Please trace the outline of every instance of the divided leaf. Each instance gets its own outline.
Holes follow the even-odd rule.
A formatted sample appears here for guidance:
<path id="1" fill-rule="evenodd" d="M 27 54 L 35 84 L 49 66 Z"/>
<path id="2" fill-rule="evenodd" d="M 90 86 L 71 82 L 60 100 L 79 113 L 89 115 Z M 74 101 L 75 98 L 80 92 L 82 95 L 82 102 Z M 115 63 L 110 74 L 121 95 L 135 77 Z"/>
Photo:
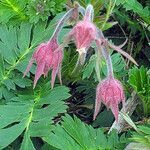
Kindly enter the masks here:
<path id="1" fill-rule="evenodd" d="M 132 149 L 133 147 L 134 146 L 134 148 L 136 148 L 140 150 L 141 149 L 146 149 L 146 150 L 150 149 L 150 125 L 141 125 L 143 126 L 138 126 L 138 132 L 132 132 L 132 137 L 130 139 L 132 142 L 129 144 Z M 131 144 L 134 142 L 138 143 L 135 145 L 133 145 Z"/>
<path id="2" fill-rule="evenodd" d="M 39 0 L 34 1 L 32 0 L 1 0 L 0 3 L 0 12 L 1 16 L 0 19 L 0 23 L 8 23 L 16 25 L 17 24 L 21 23 L 21 21 L 25 21 L 29 20 L 30 23 L 36 23 L 40 21 L 46 21 L 51 14 L 54 15 L 55 15 L 62 11 L 63 7 L 64 7 L 63 4 L 67 1 L 65 0 L 53 0 L 49 1 Z"/>
<path id="3" fill-rule="evenodd" d="M 125 11 L 132 10 L 133 10 L 134 13 L 137 13 L 141 18 L 142 16 L 142 18 L 148 25 L 150 22 L 150 12 L 148 6 L 144 8 L 143 7 L 141 3 L 136 0 L 122 0 L 124 1 L 120 0 L 117 0 L 116 3 L 118 5 L 122 4 L 121 5 L 127 10 Z"/>
<path id="4" fill-rule="evenodd" d="M 135 67 L 129 70 L 129 79 L 128 81 L 129 83 L 137 93 L 140 97 L 142 101 L 144 110 L 144 114 L 146 115 L 150 114 L 150 75 L 148 69 L 142 66 L 142 67 L 138 69 L 139 68 Z"/>
<path id="5" fill-rule="evenodd" d="M 13 98 L 11 102 L 6 104 L 7 105 L 0 105 L 0 149 L 4 148 L 13 142 L 16 138 L 22 134 L 23 134 L 23 140 L 21 145 L 21 149 L 35 149 L 31 139 L 31 137 L 39 137 L 41 138 L 49 135 L 52 128 L 52 123 L 53 123 L 52 119 L 60 113 L 62 113 L 66 112 L 66 110 L 67 106 L 65 104 L 63 100 L 67 99 L 70 96 L 68 88 L 61 86 L 57 87 L 52 90 L 50 90 L 49 84 L 46 84 L 46 85 L 40 88 L 36 91 L 34 91 L 34 94 L 22 95 L 18 95 L 18 97 Z"/>
<path id="6" fill-rule="evenodd" d="M 65 148 L 65 150 L 81 150 L 86 149 L 91 150 L 89 149 L 95 150 L 100 149 L 98 150 L 109 149 L 116 149 L 117 147 L 117 143 L 121 142 L 118 137 L 117 133 L 113 131 L 110 135 L 107 136 L 105 135 L 103 130 L 99 128 L 100 129 L 95 129 L 92 127 L 81 122 L 81 120 L 76 117 L 75 116 L 73 120 L 68 114 L 67 116 L 63 118 L 63 120 L 62 125 L 58 125 L 52 130 L 53 132 L 49 135 L 43 138 L 47 143 L 59 149 L 64 150 L 64 146 Z"/>

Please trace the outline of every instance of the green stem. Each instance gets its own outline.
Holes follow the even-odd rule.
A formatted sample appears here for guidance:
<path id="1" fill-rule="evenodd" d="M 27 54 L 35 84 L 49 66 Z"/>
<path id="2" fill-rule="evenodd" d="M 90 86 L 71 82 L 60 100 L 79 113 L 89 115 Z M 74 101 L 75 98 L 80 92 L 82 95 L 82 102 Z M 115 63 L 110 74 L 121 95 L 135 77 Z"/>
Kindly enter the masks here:
<path id="1" fill-rule="evenodd" d="M 19 15 L 21 19 L 25 19 L 26 17 L 19 9 L 19 8 L 14 5 L 8 0 L 6 0 L 7 3 L 17 15 Z"/>
<path id="2" fill-rule="evenodd" d="M 103 30 L 112 12 L 115 6 L 116 2 L 116 0 L 115 0 L 113 4 L 112 5 L 112 0 L 110 0 L 109 3 L 107 10 L 106 16 L 101 28 L 101 30 Z"/>
<path id="3" fill-rule="evenodd" d="M 29 118 L 28 119 L 26 126 L 26 131 L 25 129 L 26 133 L 29 129 L 30 123 L 32 122 L 33 114 L 36 103 L 38 103 L 39 102 L 41 93 L 39 93 L 38 98 L 37 96 L 34 100 L 34 103 L 31 109 Z"/>

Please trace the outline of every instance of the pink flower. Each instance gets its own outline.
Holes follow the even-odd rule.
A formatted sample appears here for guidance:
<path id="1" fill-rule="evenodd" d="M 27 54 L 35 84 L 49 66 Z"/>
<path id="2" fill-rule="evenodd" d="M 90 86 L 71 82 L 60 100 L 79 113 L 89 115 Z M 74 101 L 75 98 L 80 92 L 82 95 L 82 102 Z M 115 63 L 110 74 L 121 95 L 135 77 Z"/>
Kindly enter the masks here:
<path id="1" fill-rule="evenodd" d="M 34 89 L 37 83 L 37 82 L 43 73 L 44 76 L 47 76 L 49 70 L 52 69 L 52 73 L 51 86 L 53 88 L 55 80 L 57 74 L 58 72 L 59 79 L 61 83 L 61 64 L 63 56 L 62 48 L 60 48 L 58 44 L 56 39 L 51 39 L 51 40 L 45 43 L 40 44 L 36 50 L 33 54 L 31 60 L 30 60 L 26 70 L 24 73 L 24 76 L 28 73 L 35 59 L 37 66 L 34 81 L 34 85 L 33 87 Z"/>
<path id="2" fill-rule="evenodd" d="M 70 33 L 71 38 L 74 40 L 77 48 L 77 52 L 78 50 L 79 54 L 86 53 L 87 49 L 88 48 L 89 48 L 92 42 L 93 41 L 95 40 L 97 33 L 95 25 L 90 21 L 85 18 L 84 17 L 83 21 L 78 22 L 74 27 Z"/>
<path id="3" fill-rule="evenodd" d="M 106 107 L 111 109 L 113 114 L 114 114 L 116 121 L 118 121 L 118 116 L 119 110 L 118 105 L 122 100 L 123 106 L 124 108 L 125 102 L 125 97 L 122 85 L 118 80 L 113 78 L 114 77 L 107 77 L 107 78 L 101 81 L 98 85 L 96 91 L 96 100 L 94 116 L 94 121 L 99 111 L 101 105 L 101 101 L 105 106 L 106 104 Z"/>

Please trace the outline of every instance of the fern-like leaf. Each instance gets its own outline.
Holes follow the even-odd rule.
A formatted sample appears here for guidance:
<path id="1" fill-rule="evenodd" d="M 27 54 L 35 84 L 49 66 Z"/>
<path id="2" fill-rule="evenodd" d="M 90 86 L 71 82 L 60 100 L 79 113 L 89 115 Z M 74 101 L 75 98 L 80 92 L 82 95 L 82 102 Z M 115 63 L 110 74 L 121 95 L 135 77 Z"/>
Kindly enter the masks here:
<path id="1" fill-rule="evenodd" d="M 49 135 L 52 128 L 52 123 L 53 123 L 52 119 L 59 113 L 64 113 L 66 110 L 67 106 L 65 105 L 63 100 L 68 98 L 70 96 L 68 88 L 62 86 L 54 88 L 55 89 L 51 90 L 49 84 L 44 84 L 46 85 L 38 89 L 33 93 L 26 95 L 18 95 L 18 97 L 13 98 L 10 103 L 7 103 L 7 105 L 0 105 L 0 149 L 4 148 L 14 141 L 17 137 L 23 133 L 23 140 L 21 145 L 21 149 L 25 150 L 26 149 L 35 149 L 33 144 L 31 140 L 31 137 L 39 137 L 41 138 Z"/>
<path id="2" fill-rule="evenodd" d="M 82 122 L 76 117 L 75 116 L 73 120 L 68 114 L 67 116 L 63 118 L 64 122 L 63 120 L 62 125 L 57 125 L 52 131 L 54 132 L 49 135 L 50 136 L 44 137 L 44 141 L 45 141 L 49 144 L 61 150 L 70 150 L 84 150 L 82 149 L 95 150 L 110 149 L 112 150 L 116 148 L 118 143 L 121 142 L 116 132 L 114 131 L 108 136 L 105 135 L 103 130 L 99 128 L 100 129 L 95 129 L 92 127 L 87 125 Z"/>

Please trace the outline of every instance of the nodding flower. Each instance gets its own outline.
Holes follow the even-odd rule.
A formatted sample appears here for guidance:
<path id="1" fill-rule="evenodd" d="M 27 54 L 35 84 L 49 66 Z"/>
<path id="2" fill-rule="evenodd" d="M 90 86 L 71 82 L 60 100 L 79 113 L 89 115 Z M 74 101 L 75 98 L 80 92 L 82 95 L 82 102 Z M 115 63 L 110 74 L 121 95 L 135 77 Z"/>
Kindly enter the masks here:
<path id="1" fill-rule="evenodd" d="M 85 11 L 85 14 L 83 20 L 78 22 L 73 28 L 68 35 L 69 39 L 71 40 L 71 39 L 75 42 L 77 49 L 77 50 L 79 53 L 79 55 L 86 54 L 88 49 L 91 45 L 92 42 L 96 39 L 97 31 L 96 27 L 93 23 L 92 21 L 93 17 L 93 9 L 92 5 L 88 5 Z"/>
<path id="2" fill-rule="evenodd" d="M 57 40 L 54 38 L 49 41 L 45 43 L 41 43 L 33 54 L 31 59 L 30 60 L 26 70 L 24 73 L 24 76 L 28 73 L 34 61 L 36 61 L 37 65 L 34 81 L 34 85 L 33 87 L 34 89 L 37 83 L 37 82 L 43 73 L 44 76 L 47 76 L 49 70 L 52 69 L 52 75 L 51 84 L 51 88 L 53 88 L 57 73 L 61 84 L 61 64 L 63 56 L 62 48 L 58 45 Z"/>
<path id="3" fill-rule="evenodd" d="M 112 77 L 109 77 L 108 75 L 108 77 L 100 82 L 97 87 L 96 92 L 96 99 L 95 106 L 94 119 L 93 117 L 94 121 L 96 117 L 99 112 L 101 105 L 102 102 L 108 109 L 110 108 L 115 117 L 115 119 L 118 123 L 118 116 L 119 110 L 118 106 L 121 101 L 123 105 L 123 109 L 125 106 L 125 97 L 122 84 L 121 83 L 121 82 L 116 79 Z"/>

